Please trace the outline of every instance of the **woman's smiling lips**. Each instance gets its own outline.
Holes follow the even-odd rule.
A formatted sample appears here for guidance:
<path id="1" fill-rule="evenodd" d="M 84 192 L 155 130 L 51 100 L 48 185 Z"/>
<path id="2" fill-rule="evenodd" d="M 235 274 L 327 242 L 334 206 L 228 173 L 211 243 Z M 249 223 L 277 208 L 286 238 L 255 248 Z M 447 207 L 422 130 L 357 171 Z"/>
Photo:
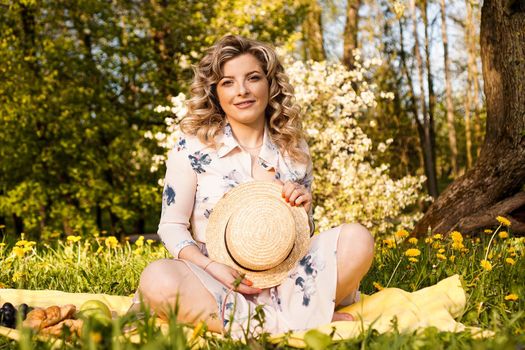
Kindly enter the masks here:
<path id="1" fill-rule="evenodd" d="M 248 108 L 254 104 L 255 102 L 255 100 L 249 100 L 245 101 L 233 104 L 238 108 L 243 109 Z"/>

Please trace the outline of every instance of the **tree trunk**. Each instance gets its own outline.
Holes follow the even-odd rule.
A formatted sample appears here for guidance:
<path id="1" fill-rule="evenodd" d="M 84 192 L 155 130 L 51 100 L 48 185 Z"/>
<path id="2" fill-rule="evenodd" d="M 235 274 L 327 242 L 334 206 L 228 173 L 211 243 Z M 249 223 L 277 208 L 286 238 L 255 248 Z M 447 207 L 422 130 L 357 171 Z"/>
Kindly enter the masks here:
<path id="1" fill-rule="evenodd" d="M 522 214 L 525 210 L 524 186 L 525 182 L 525 6 L 524 0 L 485 0 L 483 4 L 481 23 L 481 52 L 487 113 L 486 136 L 478 160 L 474 167 L 451 184 L 431 206 L 414 230 L 419 234 L 425 234 L 430 227 L 434 232 L 447 233 L 454 229 L 473 234 L 488 224 L 480 219 L 485 216 L 504 215 L 512 222 L 512 231 L 525 233 L 525 227 Z M 493 219 L 488 225 L 497 226 L 497 221 Z"/>
<path id="2" fill-rule="evenodd" d="M 445 84 L 446 106 L 448 137 L 450 152 L 450 158 L 452 170 L 452 177 L 456 178 L 459 174 L 458 154 L 456 132 L 454 122 L 455 118 L 454 113 L 454 109 L 452 99 L 452 91 L 450 71 L 450 60 L 448 50 L 448 39 L 446 19 L 446 9 L 445 0 L 440 0 L 441 10 L 441 27 L 444 57 Z"/>
<path id="3" fill-rule="evenodd" d="M 406 53 L 404 47 L 404 28 L 402 20 L 399 17 L 398 22 L 399 26 L 400 42 L 400 48 L 399 53 L 401 65 L 402 72 L 406 78 L 409 90 L 409 96 L 410 100 L 409 109 L 412 112 L 418 133 L 419 135 L 422 128 L 422 124 L 418 116 L 418 106 L 415 92 L 411 75 L 407 65 L 406 58 Z M 423 154 L 423 147 L 421 146 L 418 153 L 419 160 L 419 164 L 424 164 L 425 157 Z M 422 145 L 421 139 L 422 140 L 421 136 L 418 137 L 420 145 Z"/>
<path id="4" fill-rule="evenodd" d="M 467 160 L 466 169 L 470 169 L 473 165 L 472 148 L 472 138 L 471 115 L 472 106 L 471 97 L 471 92 L 472 88 L 471 85 L 472 81 L 470 71 L 467 75 L 467 87 L 465 93 L 464 105 L 465 115 L 465 130 L 466 154 Z"/>
<path id="5" fill-rule="evenodd" d="M 466 0 L 466 7 L 467 11 L 465 27 L 467 35 L 466 40 L 468 59 L 468 68 L 470 73 L 473 92 L 471 99 L 471 106 L 473 107 L 474 115 L 474 133 L 473 142 L 476 147 L 476 155 L 478 156 L 481 149 L 482 140 L 481 117 L 480 118 L 481 110 L 481 106 L 479 82 L 479 77 L 477 57 L 479 56 L 479 51 L 477 47 L 477 40 L 478 36 L 474 26 L 474 21 L 473 6 L 471 0 Z"/>
<path id="6" fill-rule="evenodd" d="M 421 116 L 422 121 L 418 122 L 418 129 L 421 146 L 423 150 L 425 174 L 427 178 L 427 188 L 428 192 L 432 197 L 437 198 L 438 194 L 437 185 L 437 179 L 435 165 L 435 160 L 433 156 L 434 152 L 432 148 L 434 143 L 431 138 L 433 137 L 433 130 L 431 130 L 431 125 L 427 107 L 425 90 L 424 85 L 424 70 L 422 58 L 420 52 L 420 48 L 418 35 L 416 9 L 415 0 L 410 0 L 410 7 L 412 20 L 414 41 L 414 55 L 416 58 L 418 75 L 418 79 L 420 90 L 420 101 L 422 117 Z"/>
<path id="7" fill-rule="evenodd" d="M 358 23 L 359 19 L 358 15 L 359 9 L 361 5 L 361 0 L 347 0 L 347 11 L 346 22 L 344 32 L 344 41 L 343 62 L 350 70 L 354 68 L 354 61 L 353 50 L 358 47 Z"/>
<path id="8" fill-rule="evenodd" d="M 305 58 L 314 60 L 315 61 L 321 61 L 325 59 L 324 42 L 322 30 L 322 24 L 321 17 L 322 11 L 316 0 L 312 0 L 305 20 L 303 23 L 303 29 L 305 49 Z"/>
<path id="9" fill-rule="evenodd" d="M 428 130 L 428 141 L 431 153 L 430 156 L 430 161 L 429 161 L 434 178 L 435 186 L 432 190 L 436 194 L 431 196 L 437 197 L 438 193 L 436 169 L 436 153 L 434 115 L 436 100 L 436 96 L 434 90 L 433 78 L 430 61 L 430 47 L 428 31 L 429 26 L 427 13 L 428 9 L 427 0 L 423 0 L 421 3 L 422 7 L 421 9 L 424 25 L 425 64 L 427 73 L 428 99 L 428 117 L 426 125 L 426 129 Z"/>

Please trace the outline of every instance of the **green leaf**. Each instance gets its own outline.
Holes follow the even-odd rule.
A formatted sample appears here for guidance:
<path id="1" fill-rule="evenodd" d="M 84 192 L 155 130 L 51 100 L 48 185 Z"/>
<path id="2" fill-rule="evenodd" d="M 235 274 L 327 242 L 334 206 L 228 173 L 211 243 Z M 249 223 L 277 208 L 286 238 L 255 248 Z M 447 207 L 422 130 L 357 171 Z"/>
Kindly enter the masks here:
<path id="1" fill-rule="evenodd" d="M 315 350 L 321 350 L 326 349 L 330 344 L 331 346 L 332 341 L 331 337 L 315 329 L 312 329 L 305 333 L 304 340 L 308 348 Z"/>

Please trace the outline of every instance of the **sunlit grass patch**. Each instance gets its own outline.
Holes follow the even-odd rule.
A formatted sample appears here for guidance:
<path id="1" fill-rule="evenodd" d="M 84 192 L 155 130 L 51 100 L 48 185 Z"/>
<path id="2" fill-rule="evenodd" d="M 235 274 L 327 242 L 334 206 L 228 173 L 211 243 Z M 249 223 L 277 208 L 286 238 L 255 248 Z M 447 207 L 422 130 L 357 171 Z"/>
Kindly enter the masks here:
<path id="1" fill-rule="evenodd" d="M 512 229 L 499 220 L 499 226 L 473 237 L 466 236 L 457 231 L 450 234 L 435 233 L 426 237 L 412 237 L 408 231 L 398 231 L 377 239 L 375 261 L 369 273 L 361 283 L 361 290 L 368 295 L 388 287 L 398 287 L 411 292 L 432 285 L 449 276 L 456 274 L 461 276 L 467 295 L 467 306 L 459 321 L 468 326 L 475 326 L 494 331 L 497 336 L 485 341 L 473 339 L 469 334 L 440 332 L 430 329 L 417 334 L 401 334 L 396 332 L 380 335 L 373 331 L 338 345 L 349 349 L 366 347 L 395 349 L 415 347 L 432 347 L 431 344 L 442 344 L 444 348 L 461 348 L 475 346 L 479 348 L 521 345 L 525 344 L 524 269 L 525 239 L 512 235 Z M 71 292 L 105 293 L 129 296 L 136 290 L 141 271 L 149 262 L 169 256 L 162 246 L 140 237 L 135 243 L 119 242 L 114 236 L 86 238 L 71 235 L 67 239 L 38 243 L 22 238 L 14 242 L 0 244 L 0 283 L 2 288 L 53 289 Z M 244 343 L 227 338 L 220 339 L 206 336 L 205 325 L 201 324 L 189 334 L 173 317 L 168 325 L 169 331 L 168 335 L 163 334 L 158 326 L 148 318 L 138 321 L 123 317 L 116 319 L 111 329 L 102 334 L 95 333 L 63 344 L 62 348 L 113 348 L 117 349 L 160 348 L 189 348 L 196 339 L 205 334 L 207 348 L 272 348 L 285 346 L 285 344 L 273 345 L 264 337 L 258 337 Z M 38 342 L 26 333 L 19 347 L 45 349 L 50 348 L 50 343 Z M 123 328 L 130 324 L 135 324 L 138 334 L 138 345 L 123 335 Z M 0 337 L 0 348 L 17 348 L 17 344 Z"/>

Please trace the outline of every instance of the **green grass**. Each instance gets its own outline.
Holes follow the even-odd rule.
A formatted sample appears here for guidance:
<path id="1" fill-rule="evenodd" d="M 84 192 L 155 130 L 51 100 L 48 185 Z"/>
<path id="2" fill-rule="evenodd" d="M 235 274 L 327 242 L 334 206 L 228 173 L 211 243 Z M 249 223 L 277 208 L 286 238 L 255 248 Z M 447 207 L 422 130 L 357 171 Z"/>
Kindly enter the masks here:
<path id="1" fill-rule="evenodd" d="M 447 237 L 433 236 L 420 239 L 416 242 L 401 231 L 390 236 L 376 239 L 376 258 L 371 270 L 362 282 L 360 290 L 369 295 L 384 287 L 398 287 L 411 292 L 432 285 L 449 276 L 456 274 L 461 275 L 467 294 L 467 305 L 463 314 L 458 320 L 466 325 L 480 327 L 494 331 L 496 335 L 488 339 L 473 339 L 470 334 L 441 332 L 430 328 L 417 334 L 393 332 L 382 334 L 372 331 L 366 332 L 357 339 L 329 344 L 332 349 L 452 349 L 474 348 L 479 349 L 525 349 L 525 317 L 524 298 L 525 265 L 523 257 L 525 253 L 525 238 L 505 237 L 505 226 L 499 225 L 493 233 L 482 232 L 474 238 L 464 237 L 457 233 Z M 150 262 L 168 255 L 161 246 L 141 241 L 140 245 L 126 243 L 120 244 L 110 238 L 105 240 L 99 238 L 79 239 L 69 238 L 71 240 L 46 242 L 35 244 L 21 240 L 0 246 L 0 283 L 3 288 L 54 289 L 70 292 L 84 292 L 129 295 L 135 291 L 141 271 Z M 169 323 L 170 332 L 165 336 L 150 319 L 137 321 L 130 318 L 123 317 L 114 321 L 113 326 L 98 328 L 96 324 L 89 327 L 80 339 L 54 344 L 36 340 L 28 331 L 19 343 L 0 337 L 0 349 L 50 349 L 54 346 L 66 349 L 104 349 L 176 349 L 189 348 L 194 344 L 184 336 L 183 326 L 172 318 Z M 245 349 L 266 349 L 287 346 L 283 344 L 275 345 L 269 343 L 267 337 L 263 336 L 244 343 L 230 339 L 207 339 L 206 348 Z M 136 345 L 122 335 L 122 327 L 132 324 L 137 326 L 140 339 Z M 491 270 L 487 264 L 482 265 L 482 260 L 490 261 Z M 512 294 L 517 296 L 518 300 L 512 300 Z"/>

